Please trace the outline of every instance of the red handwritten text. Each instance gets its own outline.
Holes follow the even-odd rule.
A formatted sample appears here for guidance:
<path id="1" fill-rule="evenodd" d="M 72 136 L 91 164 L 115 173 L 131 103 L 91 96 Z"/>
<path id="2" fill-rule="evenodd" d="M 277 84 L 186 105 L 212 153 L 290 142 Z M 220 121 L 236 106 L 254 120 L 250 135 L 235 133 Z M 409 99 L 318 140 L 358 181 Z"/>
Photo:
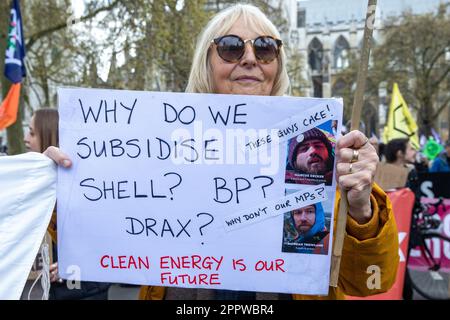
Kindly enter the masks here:
<path id="1" fill-rule="evenodd" d="M 107 269 L 107 268 L 114 269 L 150 269 L 149 259 L 146 255 L 146 257 L 122 256 L 115 256 L 105 255 L 101 257 L 100 262 L 101 267 Z"/>
<path id="2" fill-rule="evenodd" d="M 218 271 L 223 261 L 224 257 L 222 256 L 218 257 L 210 256 L 203 257 L 199 255 L 193 255 L 189 256 L 180 256 L 176 257 L 166 256 L 162 256 L 160 259 L 160 269 L 190 269 L 209 270 L 213 270 Z"/>

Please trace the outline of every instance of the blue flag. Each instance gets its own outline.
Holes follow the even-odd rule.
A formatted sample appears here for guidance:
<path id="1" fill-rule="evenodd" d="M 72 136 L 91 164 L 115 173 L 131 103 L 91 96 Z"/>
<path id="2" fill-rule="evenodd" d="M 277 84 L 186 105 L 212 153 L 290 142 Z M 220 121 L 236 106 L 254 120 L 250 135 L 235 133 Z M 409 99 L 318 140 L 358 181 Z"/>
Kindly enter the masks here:
<path id="1" fill-rule="evenodd" d="M 9 28 L 8 35 L 8 40 L 5 59 L 5 75 L 11 82 L 15 83 L 19 83 L 26 74 L 24 61 L 25 55 L 25 44 L 23 39 L 22 26 L 22 21 L 19 3 L 19 0 L 13 0 L 11 11 L 11 15 Z"/>

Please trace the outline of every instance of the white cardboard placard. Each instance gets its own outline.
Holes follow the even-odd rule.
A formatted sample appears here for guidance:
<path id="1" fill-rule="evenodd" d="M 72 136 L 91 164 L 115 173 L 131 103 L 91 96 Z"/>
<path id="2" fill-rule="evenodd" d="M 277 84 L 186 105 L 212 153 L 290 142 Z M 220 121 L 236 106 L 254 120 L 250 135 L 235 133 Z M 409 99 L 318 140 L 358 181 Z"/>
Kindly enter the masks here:
<path id="1" fill-rule="evenodd" d="M 312 294 L 328 294 L 332 230 L 335 195 L 334 164 L 334 147 L 342 120 L 342 100 L 328 99 L 173 93 L 65 88 L 59 89 L 60 147 L 74 162 L 70 169 L 59 168 L 58 183 L 58 250 L 60 275 L 67 279 L 184 287 Z M 292 150 L 313 133 L 326 136 L 331 148 L 327 150 L 331 162 L 328 175 L 301 173 L 289 169 Z M 318 246 L 301 244 L 290 212 L 302 203 L 321 207 L 321 232 L 327 235 Z M 271 216 L 256 220 L 237 228 L 226 228 L 226 218 L 272 204 Z M 283 204 L 283 197 L 295 198 L 294 193 L 302 196 L 295 206 Z"/>

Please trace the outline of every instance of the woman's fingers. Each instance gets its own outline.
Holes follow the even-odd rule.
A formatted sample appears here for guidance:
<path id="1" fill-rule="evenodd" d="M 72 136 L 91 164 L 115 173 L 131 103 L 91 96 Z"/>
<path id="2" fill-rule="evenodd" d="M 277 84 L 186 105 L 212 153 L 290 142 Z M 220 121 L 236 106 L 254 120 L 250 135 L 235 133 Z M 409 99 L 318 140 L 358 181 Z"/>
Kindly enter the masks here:
<path id="1" fill-rule="evenodd" d="M 370 143 L 367 143 L 368 139 L 364 134 L 359 131 L 353 131 L 344 136 L 338 141 L 336 153 L 337 155 L 337 172 L 338 178 L 343 175 L 350 175 L 358 172 L 369 171 L 372 176 L 374 177 L 379 159 L 375 149 Z"/>
<path id="2" fill-rule="evenodd" d="M 373 151 L 370 149 L 364 147 L 360 149 L 344 148 L 339 149 L 337 154 L 337 158 L 339 162 L 349 163 L 352 162 L 360 162 L 365 160 L 371 155 Z"/>
<path id="3" fill-rule="evenodd" d="M 56 263 L 51 264 L 49 268 L 49 271 L 52 272 L 56 270 L 57 270 L 58 266 L 58 265 L 57 261 Z"/>
<path id="4" fill-rule="evenodd" d="M 347 191 L 347 198 L 349 206 L 349 212 L 358 222 L 363 223 L 367 222 L 372 215 L 370 201 L 370 196 L 373 180 L 379 160 L 377 153 L 373 146 L 368 142 L 368 138 L 360 131 L 353 131 L 348 134 L 340 138 L 337 144 L 336 152 L 337 158 L 336 173 L 338 184 L 342 189 Z"/>
<path id="5" fill-rule="evenodd" d="M 336 166 L 337 176 L 340 177 L 346 175 L 350 175 L 363 171 L 369 171 L 372 176 L 372 178 L 375 174 L 377 166 L 377 162 L 372 160 L 373 159 L 364 159 L 366 160 L 361 160 L 354 162 L 346 161 L 342 161 L 338 162 Z"/>
<path id="6" fill-rule="evenodd" d="M 362 192 L 366 187 L 371 185 L 372 181 L 372 175 L 370 171 L 366 170 L 362 170 L 354 173 L 350 175 L 341 175 L 339 178 L 339 185 L 345 189 L 345 190 L 349 190 L 353 189 L 356 191 Z"/>
<path id="7" fill-rule="evenodd" d="M 357 130 L 354 130 L 345 135 L 340 138 L 337 144 L 338 149 L 345 148 L 361 149 L 362 148 L 367 146 L 368 145 L 368 141 L 369 139 L 361 132 Z"/>
<path id="8" fill-rule="evenodd" d="M 54 282 L 58 281 L 59 277 L 58 270 L 58 262 L 51 264 L 49 268 L 50 276 L 50 281 L 52 282 Z"/>
<path id="9" fill-rule="evenodd" d="M 51 159 L 57 164 L 66 168 L 71 167 L 72 163 L 68 156 L 62 152 L 61 152 L 59 148 L 52 146 L 50 146 L 42 153 Z"/>

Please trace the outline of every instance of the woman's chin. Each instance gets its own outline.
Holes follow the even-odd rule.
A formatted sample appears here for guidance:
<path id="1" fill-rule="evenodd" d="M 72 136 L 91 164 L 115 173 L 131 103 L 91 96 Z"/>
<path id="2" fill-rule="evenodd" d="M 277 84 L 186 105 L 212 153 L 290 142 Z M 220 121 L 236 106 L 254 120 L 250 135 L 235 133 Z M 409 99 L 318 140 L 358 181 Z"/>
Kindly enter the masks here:
<path id="1" fill-rule="evenodd" d="M 247 83 L 243 85 L 239 85 L 235 87 L 231 94 L 246 95 L 270 95 L 270 91 L 264 90 L 259 84 L 247 84 Z"/>

